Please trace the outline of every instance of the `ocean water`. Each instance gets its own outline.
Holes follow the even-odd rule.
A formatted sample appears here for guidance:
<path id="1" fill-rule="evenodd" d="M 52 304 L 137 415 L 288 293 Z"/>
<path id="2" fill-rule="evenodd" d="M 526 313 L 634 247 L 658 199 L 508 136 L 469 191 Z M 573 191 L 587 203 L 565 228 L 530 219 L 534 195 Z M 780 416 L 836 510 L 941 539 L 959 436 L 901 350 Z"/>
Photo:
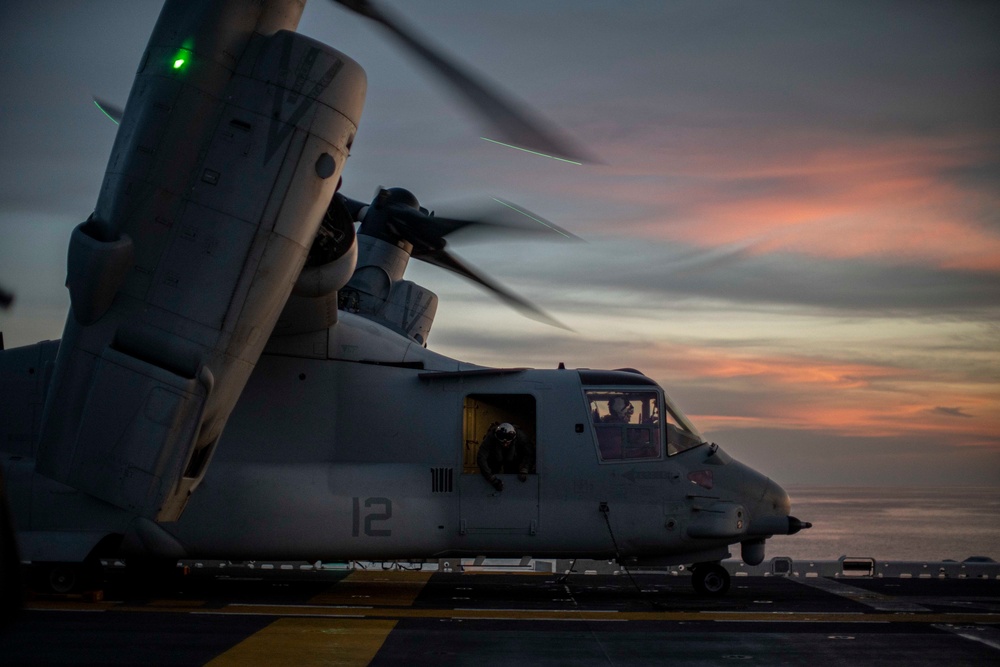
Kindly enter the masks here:
<path id="1" fill-rule="evenodd" d="M 792 515 L 804 521 L 812 522 L 813 527 L 792 536 L 777 536 L 768 541 L 767 557 L 786 556 L 796 559 L 835 559 L 841 556 L 870 557 L 879 560 L 960 560 L 973 556 L 985 556 L 1000 561 L 1000 489 L 992 487 L 833 487 L 787 486 L 792 502 Z"/>

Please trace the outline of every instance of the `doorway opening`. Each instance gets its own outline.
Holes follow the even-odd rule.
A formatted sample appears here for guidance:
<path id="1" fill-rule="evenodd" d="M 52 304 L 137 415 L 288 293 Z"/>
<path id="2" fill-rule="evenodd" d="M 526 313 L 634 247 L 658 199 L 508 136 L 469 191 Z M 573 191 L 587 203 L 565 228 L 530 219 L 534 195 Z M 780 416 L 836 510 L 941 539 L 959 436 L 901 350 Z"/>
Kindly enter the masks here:
<path id="1" fill-rule="evenodd" d="M 535 397 L 529 394 L 471 394 L 465 397 L 463 415 L 463 474 L 480 474 L 477 459 L 478 450 L 483 438 L 493 424 L 506 422 L 513 425 L 524 432 L 532 442 L 536 444 L 536 408 Z"/>

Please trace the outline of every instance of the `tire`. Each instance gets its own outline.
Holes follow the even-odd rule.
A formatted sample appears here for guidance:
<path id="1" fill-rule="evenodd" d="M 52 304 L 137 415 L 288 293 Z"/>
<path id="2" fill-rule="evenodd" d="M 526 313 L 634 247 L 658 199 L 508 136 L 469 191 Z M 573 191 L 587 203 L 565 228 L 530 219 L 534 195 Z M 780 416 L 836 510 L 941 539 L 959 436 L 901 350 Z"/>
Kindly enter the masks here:
<path id="1" fill-rule="evenodd" d="M 731 578 L 727 570 L 717 563 L 695 565 L 692 569 L 692 584 L 696 592 L 703 595 L 714 597 L 724 596 L 730 590 Z"/>
<path id="2" fill-rule="evenodd" d="M 73 592 L 78 586 L 80 578 L 79 565 L 72 563 L 55 563 L 46 567 L 43 581 L 47 592 L 58 594 L 67 594 Z"/>
<path id="3" fill-rule="evenodd" d="M 99 559 L 89 558 L 82 562 L 47 562 L 35 563 L 32 567 L 32 588 L 41 593 L 62 595 L 92 589 L 101 585 L 103 580 L 103 569 Z"/>

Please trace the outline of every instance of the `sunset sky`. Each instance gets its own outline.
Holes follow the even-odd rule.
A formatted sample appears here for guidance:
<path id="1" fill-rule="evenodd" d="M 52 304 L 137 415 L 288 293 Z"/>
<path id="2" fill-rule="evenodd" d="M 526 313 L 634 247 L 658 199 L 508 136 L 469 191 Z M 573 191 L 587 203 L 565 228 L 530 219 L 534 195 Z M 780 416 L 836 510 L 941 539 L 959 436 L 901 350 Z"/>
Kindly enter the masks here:
<path id="1" fill-rule="evenodd" d="M 353 56 L 369 73 L 367 104 L 344 178 L 344 193 L 367 200 L 378 185 L 406 187 L 441 215 L 457 200 L 504 198 L 527 208 L 580 236 L 585 242 L 530 243 L 520 240 L 454 244 L 457 253 L 573 329 L 571 333 L 526 319 L 460 279 L 414 262 L 407 275 L 442 297 L 429 347 L 462 360 L 500 366 L 638 368 L 661 383 L 709 439 L 785 484 L 996 485 L 1000 478 L 1000 4 L 992 2 L 619 2 L 588 0 L 416 0 L 391 4 L 418 29 L 562 128 L 566 134 L 601 158 L 601 164 L 576 166 L 518 152 L 479 139 L 489 133 L 381 31 L 330 3 L 310 1 L 299 30 Z M 0 285 L 17 293 L 16 307 L 0 316 L 7 348 L 60 337 L 69 297 L 63 285 L 68 234 L 93 208 L 117 128 L 91 106 L 91 94 L 124 103 L 161 2 L 4 2 L 0 14 Z"/>

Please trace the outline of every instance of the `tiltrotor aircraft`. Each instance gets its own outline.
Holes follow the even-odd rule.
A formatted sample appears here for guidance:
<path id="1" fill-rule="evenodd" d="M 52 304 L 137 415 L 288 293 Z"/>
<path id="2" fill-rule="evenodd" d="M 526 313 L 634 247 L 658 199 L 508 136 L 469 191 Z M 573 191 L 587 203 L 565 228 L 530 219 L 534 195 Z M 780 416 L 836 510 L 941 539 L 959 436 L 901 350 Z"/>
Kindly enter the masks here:
<path id="1" fill-rule="evenodd" d="M 487 368 L 450 359 L 426 348 L 437 296 L 402 277 L 411 256 L 473 279 L 524 313 L 546 320 L 545 314 L 459 261 L 446 247 L 445 235 L 482 222 L 433 216 L 405 189 L 380 187 L 369 205 L 339 194 L 340 177 L 357 131 L 366 89 L 365 72 L 346 55 L 295 32 L 304 0 L 167 0 L 138 66 L 94 212 L 70 235 L 67 280 L 71 303 L 62 339 L 0 352 L 3 468 L 22 553 L 55 589 L 68 589 L 105 557 L 124 557 L 130 569 L 187 558 L 329 560 L 385 560 L 466 556 L 615 558 L 624 564 L 693 564 L 694 586 L 703 592 L 724 593 L 730 580 L 719 563 L 737 543 L 747 564 L 762 562 L 766 538 L 808 526 L 790 515 L 789 497 L 778 485 L 708 442 L 654 381 L 634 370 Z M 413 36 L 398 20 L 365 0 L 343 0 L 339 3 L 385 26 L 460 92 L 505 143 L 571 160 L 586 156 Z M 476 462 L 479 443 L 495 422 L 514 423 L 536 446 L 529 474 L 482 474 Z"/>

